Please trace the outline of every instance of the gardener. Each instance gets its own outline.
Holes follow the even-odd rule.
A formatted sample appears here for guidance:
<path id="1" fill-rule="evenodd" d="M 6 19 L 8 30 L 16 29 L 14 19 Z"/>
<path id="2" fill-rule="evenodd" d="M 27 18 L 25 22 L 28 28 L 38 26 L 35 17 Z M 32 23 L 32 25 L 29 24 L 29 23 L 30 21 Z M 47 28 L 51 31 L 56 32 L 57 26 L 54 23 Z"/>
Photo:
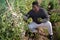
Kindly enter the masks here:
<path id="1" fill-rule="evenodd" d="M 52 39 L 53 32 L 52 29 L 52 25 L 50 21 L 49 20 L 49 16 L 46 10 L 39 6 L 37 1 L 34 1 L 32 4 L 32 9 L 24 16 L 24 20 L 26 20 L 31 17 L 33 21 L 33 22 L 28 25 L 29 29 L 33 32 L 36 32 L 36 28 L 41 27 L 47 27 L 50 37 L 49 36 L 50 40 Z"/>

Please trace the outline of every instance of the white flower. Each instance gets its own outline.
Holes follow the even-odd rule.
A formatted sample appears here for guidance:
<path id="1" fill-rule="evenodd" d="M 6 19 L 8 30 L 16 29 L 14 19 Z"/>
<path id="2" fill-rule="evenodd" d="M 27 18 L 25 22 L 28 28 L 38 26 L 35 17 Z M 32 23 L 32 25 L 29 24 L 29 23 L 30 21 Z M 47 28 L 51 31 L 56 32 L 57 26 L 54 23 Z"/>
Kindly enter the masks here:
<path id="1" fill-rule="evenodd" d="M 22 24 L 21 22 L 20 24 Z"/>

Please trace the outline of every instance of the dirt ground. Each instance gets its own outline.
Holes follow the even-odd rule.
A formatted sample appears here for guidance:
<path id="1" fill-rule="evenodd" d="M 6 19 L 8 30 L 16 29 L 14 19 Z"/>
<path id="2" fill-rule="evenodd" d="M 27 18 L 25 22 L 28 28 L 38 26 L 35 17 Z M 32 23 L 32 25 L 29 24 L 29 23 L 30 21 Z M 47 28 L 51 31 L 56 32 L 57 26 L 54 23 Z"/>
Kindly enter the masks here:
<path id="1" fill-rule="evenodd" d="M 39 28 L 39 33 L 35 35 L 37 36 L 33 39 L 36 40 L 48 40 L 47 36 L 48 34 L 47 29 L 41 28 Z M 27 35 L 24 39 L 24 40 L 28 40 L 28 36 Z M 30 40 L 32 40 L 31 38 Z"/>

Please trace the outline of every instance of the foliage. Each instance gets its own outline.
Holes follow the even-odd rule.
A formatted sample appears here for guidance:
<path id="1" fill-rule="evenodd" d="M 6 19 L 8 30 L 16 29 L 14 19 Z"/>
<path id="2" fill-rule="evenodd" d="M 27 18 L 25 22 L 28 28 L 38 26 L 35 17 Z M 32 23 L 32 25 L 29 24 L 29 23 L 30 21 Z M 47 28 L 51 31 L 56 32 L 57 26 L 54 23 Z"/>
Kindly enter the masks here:
<path id="1" fill-rule="evenodd" d="M 27 13 L 30 9 L 31 6 L 29 5 L 34 1 L 30 0 L 32 1 L 24 0 L 8 0 L 8 1 L 11 6 L 14 13 L 15 13 L 15 11 L 17 16 L 11 14 L 13 13 L 9 10 L 8 5 L 6 2 L 6 0 L 0 0 L 0 40 L 21 40 L 19 39 L 23 40 L 24 32 L 24 28 L 26 27 L 23 27 L 27 25 L 24 24 L 23 18 L 21 17 L 23 17 L 22 13 Z"/>
<path id="2" fill-rule="evenodd" d="M 8 1 L 12 8 L 12 10 L 14 14 L 13 16 L 12 13 L 9 9 L 8 4 L 7 6 L 6 0 L 0 0 L 0 40 L 21 40 L 19 39 L 23 40 L 24 33 L 27 28 L 26 24 L 27 25 L 25 22 L 24 23 L 22 16 L 23 18 L 23 14 L 25 14 L 32 8 L 31 5 L 32 7 L 31 3 L 36 0 L 8 0 Z M 60 20 L 59 16 L 57 14 L 53 13 L 52 12 L 51 18 L 51 22 L 56 22 Z M 49 2 L 48 0 L 44 0 L 41 5 L 43 7 L 47 9 L 47 6 Z M 52 1 L 54 4 L 54 8 L 58 8 L 56 7 L 57 5 L 57 1 L 53 0 L 55 1 L 52 0 Z M 48 2 L 48 3 L 47 4 L 47 2 Z M 16 13 L 16 14 L 15 15 L 15 13 Z M 30 20 L 29 19 L 29 21 L 30 21 Z"/>
<path id="3" fill-rule="evenodd" d="M 49 1 L 50 2 L 53 4 L 53 5 L 55 9 L 57 9 L 59 5 L 58 4 L 58 0 L 43 0 L 41 4 L 42 7 L 46 9 L 48 8 Z"/>
<path id="4" fill-rule="evenodd" d="M 51 12 L 50 20 L 52 23 L 55 22 L 53 23 L 60 22 L 60 18 L 59 13 L 57 13 Z"/>

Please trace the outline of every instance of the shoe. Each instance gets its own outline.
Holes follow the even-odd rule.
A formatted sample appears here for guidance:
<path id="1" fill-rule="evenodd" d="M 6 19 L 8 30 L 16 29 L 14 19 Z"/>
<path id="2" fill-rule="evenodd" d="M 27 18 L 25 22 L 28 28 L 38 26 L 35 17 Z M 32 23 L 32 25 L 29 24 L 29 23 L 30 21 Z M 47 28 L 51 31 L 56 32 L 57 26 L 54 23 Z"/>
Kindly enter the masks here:
<path id="1" fill-rule="evenodd" d="M 48 35 L 48 39 L 50 40 L 53 40 L 53 35 Z"/>

